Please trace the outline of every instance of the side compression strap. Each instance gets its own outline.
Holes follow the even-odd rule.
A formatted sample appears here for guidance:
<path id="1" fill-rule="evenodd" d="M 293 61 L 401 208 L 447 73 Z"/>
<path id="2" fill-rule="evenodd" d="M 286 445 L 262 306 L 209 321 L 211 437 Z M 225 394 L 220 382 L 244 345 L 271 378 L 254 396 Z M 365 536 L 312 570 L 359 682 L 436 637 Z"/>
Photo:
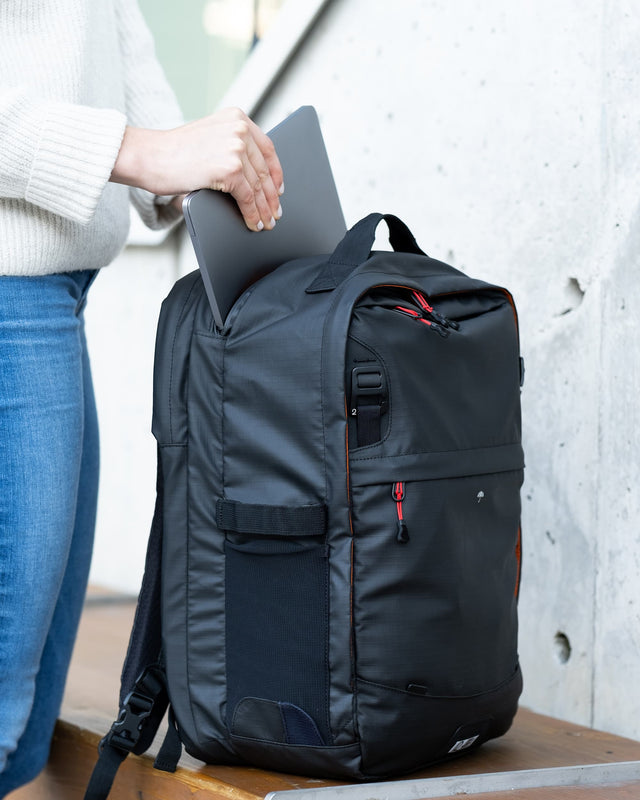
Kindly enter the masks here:
<path id="1" fill-rule="evenodd" d="M 216 505 L 217 523 L 222 530 L 256 535 L 303 536 L 318 536 L 326 534 L 327 516 L 327 507 L 323 504 L 313 504 L 301 506 L 280 506 L 247 504 L 219 498 Z"/>

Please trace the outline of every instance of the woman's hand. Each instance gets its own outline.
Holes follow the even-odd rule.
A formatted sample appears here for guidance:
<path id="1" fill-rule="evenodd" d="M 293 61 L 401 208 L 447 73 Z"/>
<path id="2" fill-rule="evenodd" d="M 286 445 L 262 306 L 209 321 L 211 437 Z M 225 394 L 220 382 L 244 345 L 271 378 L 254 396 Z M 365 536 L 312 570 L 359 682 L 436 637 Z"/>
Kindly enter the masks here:
<path id="1" fill-rule="evenodd" d="M 209 188 L 229 193 L 234 197 L 248 227 L 253 230 L 272 229 L 282 213 L 279 198 L 283 191 L 283 173 L 271 140 L 240 109 L 227 109 L 174 129 L 162 131 L 127 127 L 110 179 L 114 182 L 142 188 L 158 195 L 183 195 L 198 188 Z"/>

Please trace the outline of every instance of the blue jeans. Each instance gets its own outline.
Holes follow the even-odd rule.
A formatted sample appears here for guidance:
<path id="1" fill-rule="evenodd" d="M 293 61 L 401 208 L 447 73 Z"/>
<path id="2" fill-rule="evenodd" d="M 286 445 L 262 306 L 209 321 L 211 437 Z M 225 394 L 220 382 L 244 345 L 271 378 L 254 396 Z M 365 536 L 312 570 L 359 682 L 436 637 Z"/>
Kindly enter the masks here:
<path id="1" fill-rule="evenodd" d="M 96 272 L 85 271 L 38 277 L 0 276 L 0 798 L 35 777 L 46 763 L 54 725 L 60 709 L 66 676 L 84 598 L 93 543 L 99 462 L 97 419 L 84 331 L 83 310 L 87 290 Z"/>

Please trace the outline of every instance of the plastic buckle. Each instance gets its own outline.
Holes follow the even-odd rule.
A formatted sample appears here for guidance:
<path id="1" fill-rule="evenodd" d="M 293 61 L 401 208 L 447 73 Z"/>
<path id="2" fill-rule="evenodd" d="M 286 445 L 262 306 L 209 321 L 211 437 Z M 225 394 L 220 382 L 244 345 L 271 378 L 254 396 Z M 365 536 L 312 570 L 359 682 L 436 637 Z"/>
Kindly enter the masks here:
<path id="1" fill-rule="evenodd" d="M 118 718 L 113 724 L 109 732 L 101 742 L 101 747 L 108 744 L 131 753 L 139 741 L 144 720 L 149 717 L 154 704 L 154 700 L 141 694 L 134 689 L 126 697 Z"/>
<path id="2" fill-rule="evenodd" d="M 372 366 L 368 367 L 354 367 L 351 374 L 350 415 L 356 417 L 358 413 L 358 402 L 363 396 L 372 397 L 379 397 L 381 410 L 384 405 L 386 395 L 384 377 L 382 369 L 378 366 Z"/>

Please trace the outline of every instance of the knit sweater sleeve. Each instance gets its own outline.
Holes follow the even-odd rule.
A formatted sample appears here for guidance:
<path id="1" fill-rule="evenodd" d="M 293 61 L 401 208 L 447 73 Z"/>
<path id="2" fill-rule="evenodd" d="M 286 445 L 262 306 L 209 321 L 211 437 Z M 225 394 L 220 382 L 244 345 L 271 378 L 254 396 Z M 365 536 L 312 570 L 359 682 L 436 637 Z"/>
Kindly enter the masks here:
<path id="1" fill-rule="evenodd" d="M 0 86 L 0 197 L 22 199 L 45 210 L 83 224 L 91 220 L 110 174 L 120 146 L 126 122 L 125 115 L 116 110 L 94 108 L 62 102 L 53 102 L 37 97 L 24 87 Z"/>
<path id="2" fill-rule="evenodd" d="M 128 125 L 152 129 L 169 129 L 183 124 L 183 117 L 175 96 L 156 57 L 153 39 L 137 3 L 130 0 L 116 0 L 117 22 L 124 70 L 125 100 Z M 162 228 L 180 218 L 182 214 L 167 204 L 172 198 L 158 197 L 142 189 L 132 188 L 130 192 L 132 201 L 145 224 L 152 229 Z"/>

